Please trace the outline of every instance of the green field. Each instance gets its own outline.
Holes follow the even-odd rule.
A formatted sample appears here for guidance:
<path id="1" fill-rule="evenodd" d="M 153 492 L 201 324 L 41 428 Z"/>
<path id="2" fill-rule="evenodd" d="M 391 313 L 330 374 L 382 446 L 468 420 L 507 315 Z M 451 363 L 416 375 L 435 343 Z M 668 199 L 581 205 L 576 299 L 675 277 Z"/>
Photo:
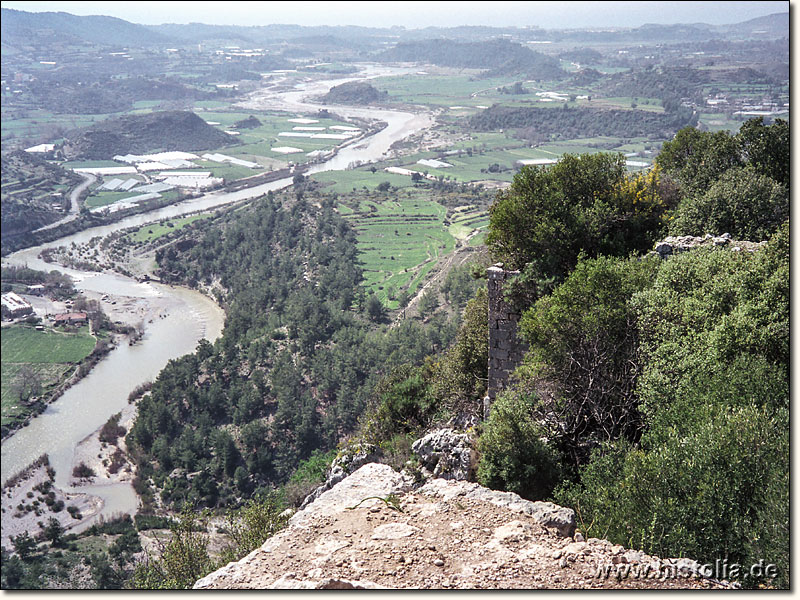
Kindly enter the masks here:
<path id="1" fill-rule="evenodd" d="M 85 329 L 79 333 L 63 333 L 55 331 L 38 331 L 30 327 L 15 326 L 3 328 L 2 337 L 2 363 L 76 363 L 84 359 L 93 350 L 96 339 Z"/>
<path id="2" fill-rule="evenodd" d="M 101 206 L 107 206 L 125 198 L 129 198 L 138 195 L 136 192 L 127 191 L 123 192 L 109 191 L 101 191 L 88 196 L 85 201 L 85 205 L 89 208 L 93 208 Z"/>
<path id="3" fill-rule="evenodd" d="M 388 181 L 391 186 L 398 188 L 414 186 L 409 176 L 389 173 L 378 168 L 374 174 L 368 168 L 362 167 L 357 169 L 342 171 L 331 171 L 318 173 L 311 175 L 311 179 L 322 184 L 325 192 L 333 192 L 341 194 L 347 194 L 365 188 L 370 191 L 374 190 L 383 182 Z"/>
<path id="4" fill-rule="evenodd" d="M 513 84 L 515 80 L 508 77 L 485 79 L 473 79 L 471 75 L 419 75 L 411 77 L 385 77 L 377 80 L 374 86 L 380 90 L 388 92 L 391 100 L 398 102 L 444 106 L 462 106 L 473 107 L 479 105 L 491 105 L 492 99 L 511 98 L 507 95 L 501 95 L 496 88 Z"/>
<path id="5" fill-rule="evenodd" d="M 96 339 L 84 329 L 79 333 L 64 333 L 53 331 L 38 331 L 32 327 L 18 326 L 3 328 L 2 335 L 2 360 L 0 364 L 2 368 L 2 380 L 0 402 L 0 407 L 3 426 L 10 425 L 28 416 L 32 412 L 30 408 L 19 401 L 19 386 L 23 376 L 27 378 L 35 377 L 41 385 L 42 393 L 46 393 L 61 382 L 74 368 L 74 366 L 88 356 L 94 348 Z"/>
<path id="6" fill-rule="evenodd" d="M 285 113 L 253 111 L 249 112 L 217 111 L 206 110 L 199 114 L 204 120 L 220 124 L 215 126 L 223 130 L 239 131 L 238 144 L 224 148 L 220 152 L 234 157 L 251 160 L 255 157 L 264 157 L 282 160 L 304 161 L 304 154 L 285 155 L 273 152 L 271 147 L 286 146 L 300 148 L 304 153 L 316 150 L 331 150 L 343 141 L 341 140 L 319 139 L 296 137 L 280 137 L 280 132 L 293 132 L 293 127 L 305 125 L 289 122 L 294 115 Z M 327 129 L 316 133 L 337 133 L 326 128 L 336 125 L 351 125 L 332 119 L 315 117 L 319 122 L 309 125 L 315 127 L 324 127 Z M 236 122 L 246 119 L 251 115 L 257 118 L 262 124 L 252 129 L 243 128 L 239 129 L 233 128 Z"/>
<path id="7" fill-rule="evenodd" d="M 413 294 L 440 258 L 454 250 L 457 238 L 462 239 L 482 224 L 474 221 L 486 218 L 485 212 L 470 210 L 454 214 L 450 223 L 446 223 L 447 209 L 430 198 L 430 192 L 423 189 L 407 189 L 386 195 L 360 193 L 350 197 L 346 203 L 340 202 L 337 209 L 354 225 L 367 289 L 377 295 L 386 306 L 393 309 L 397 307 L 396 296 L 403 289 Z"/>
<path id="8" fill-rule="evenodd" d="M 17 138 L 30 140 L 44 136 L 52 136 L 51 132 L 56 128 L 74 129 L 88 126 L 115 115 L 107 114 L 86 115 L 66 114 L 57 114 L 41 109 L 28 109 L 24 111 L 25 117 L 19 119 L 12 108 L 11 110 L 3 110 L 3 117 L 0 123 L 0 129 L 3 140 Z M 56 141 L 52 139 L 48 141 Z"/>
<path id="9" fill-rule="evenodd" d="M 133 242 L 149 242 L 159 238 L 169 233 L 179 230 L 188 224 L 200 219 L 210 218 L 211 214 L 201 214 L 188 217 L 143 226 L 126 237 Z"/>

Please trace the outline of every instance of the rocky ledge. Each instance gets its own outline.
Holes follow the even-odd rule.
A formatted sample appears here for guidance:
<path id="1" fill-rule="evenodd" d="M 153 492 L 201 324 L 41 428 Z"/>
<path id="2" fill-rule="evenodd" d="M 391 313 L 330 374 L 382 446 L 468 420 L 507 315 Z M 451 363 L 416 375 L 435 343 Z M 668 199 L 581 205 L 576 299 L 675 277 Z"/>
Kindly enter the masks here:
<path id="1" fill-rule="evenodd" d="M 432 479 L 415 489 L 411 479 L 382 464 L 368 463 L 340 481 L 291 518 L 288 527 L 246 557 L 204 577 L 195 584 L 195 589 L 434 589 L 580 588 L 698 589 L 726 587 L 724 583 L 698 577 L 698 565 L 690 560 L 663 560 L 598 539 L 585 540 L 576 527 L 574 511 L 546 502 L 530 502 L 513 493 L 492 491 L 467 481 Z"/>

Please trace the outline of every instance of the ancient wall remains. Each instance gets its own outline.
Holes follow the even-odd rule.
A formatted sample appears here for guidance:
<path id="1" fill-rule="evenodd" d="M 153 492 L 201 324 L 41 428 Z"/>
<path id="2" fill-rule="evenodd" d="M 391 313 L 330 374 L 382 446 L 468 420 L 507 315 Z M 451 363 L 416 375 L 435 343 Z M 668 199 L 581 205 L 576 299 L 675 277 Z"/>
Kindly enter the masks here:
<path id="1" fill-rule="evenodd" d="M 504 299 L 503 288 L 505 281 L 519 274 L 519 271 L 507 271 L 502 268 L 502 262 L 488 268 L 488 320 L 489 338 L 488 361 L 488 384 L 487 395 L 484 401 L 484 415 L 488 416 L 490 406 L 500 392 L 505 388 L 514 369 L 519 366 L 528 346 L 517 337 L 518 323 L 521 315 L 512 308 Z"/>

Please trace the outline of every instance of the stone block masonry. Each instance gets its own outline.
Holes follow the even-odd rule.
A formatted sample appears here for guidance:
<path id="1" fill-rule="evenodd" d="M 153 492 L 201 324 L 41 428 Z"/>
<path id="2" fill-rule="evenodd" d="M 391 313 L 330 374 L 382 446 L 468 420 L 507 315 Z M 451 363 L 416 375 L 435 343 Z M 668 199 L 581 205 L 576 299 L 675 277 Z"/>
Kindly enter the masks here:
<path id="1" fill-rule="evenodd" d="M 515 368 L 519 366 L 528 347 L 517 335 L 518 323 L 521 315 L 517 312 L 505 301 L 503 288 L 506 280 L 518 275 L 520 271 L 505 271 L 501 262 L 487 269 L 488 279 L 488 384 L 487 395 L 484 401 L 484 417 L 488 417 L 490 407 L 499 393 L 507 386 L 511 374 Z"/>

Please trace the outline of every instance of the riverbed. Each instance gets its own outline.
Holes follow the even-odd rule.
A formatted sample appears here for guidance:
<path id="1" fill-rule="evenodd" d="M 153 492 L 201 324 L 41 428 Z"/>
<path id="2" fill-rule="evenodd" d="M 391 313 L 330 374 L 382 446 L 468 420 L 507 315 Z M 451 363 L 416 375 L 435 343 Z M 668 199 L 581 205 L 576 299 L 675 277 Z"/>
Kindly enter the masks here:
<path id="1" fill-rule="evenodd" d="M 108 516 L 137 511 L 138 499 L 130 484 L 93 485 L 70 488 L 70 479 L 75 449 L 79 442 L 100 428 L 108 418 L 126 407 L 129 393 L 140 384 L 154 379 L 169 360 L 193 352 L 201 339 L 215 340 L 221 334 L 225 314 L 212 300 L 193 290 L 153 283 L 141 283 L 118 274 L 89 272 L 57 267 L 73 278 L 78 291 L 135 299 L 148 303 L 157 317 L 145 323 L 145 336 L 135 345 L 120 344 L 83 379 L 24 427 L 2 443 L 2 482 L 46 452 L 56 473 L 55 485 L 64 490 L 86 493 L 101 497 L 103 506 L 98 515 Z M 387 126 L 376 134 L 347 144 L 330 160 L 312 167 L 309 172 L 340 170 L 385 156 L 393 143 L 433 125 L 432 114 L 362 107 L 328 106 L 308 103 L 307 97 L 324 94 L 330 87 L 347 81 L 400 73 L 406 70 L 369 66 L 357 76 L 339 80 L 304 82 L 291 91 L 267 89 L 255 92 L 239 107 L 270 108 L 307 113 L 326 108 L 344 117 L 384 121 Z M 45 248 L 84 243 L 94 237 L 160 220 L 197 212 L 209 211 L 232 203 L 255 198 L 291 185 L 292 179 L 288 178 L 233 192 L 215 192 L 146 213 L 130 216 L 115 223 L 85 230 L 40 246 L 19 251 L 4 259 L 4 263 L 51 271 L 55 266 L 40 260 L 39 255 Z"/>

